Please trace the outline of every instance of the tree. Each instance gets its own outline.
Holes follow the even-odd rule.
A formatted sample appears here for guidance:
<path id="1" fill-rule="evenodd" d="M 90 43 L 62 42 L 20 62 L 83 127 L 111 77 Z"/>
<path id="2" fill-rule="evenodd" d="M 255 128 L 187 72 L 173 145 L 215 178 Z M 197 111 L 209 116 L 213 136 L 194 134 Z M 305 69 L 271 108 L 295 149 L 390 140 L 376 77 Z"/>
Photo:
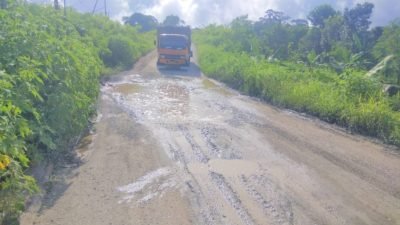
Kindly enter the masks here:
<path id="1" fill-rule="evenodd" d="M 384 28 L 380 26 L 378 26 L 373 28 L 368 32 L 367 43 L 367 47 L 368 49 L 372 49 L 376 44 L 379 39 L 382 35 L 384 31 Z"/>
<path id="2" fill-rule="evenodd" d="M 289 47 L 290 53 L 290 57 L 292 58 L 296 58 L 300 52 L 298 51 L 301 43 L 300 41 L 307 33 L 309 29 L 308 25 L 306 20 L 302 20 L 300 18 L 297 22 L 293 22 L 293 19 L 291 22 L 292 25 L 287 27 L 289 34 L 290 39 L 289 41 L 290 45 Z"/>
<path id="3" fill-rule="evenodd" d="M 321 42 L 321 30 L 317 28 L 313 27 L 312 28 L 308 30 L 307 34 L 300 40 L 300 51 L 307 52 L 313 52 L 317 54 L 318 54 L 322 53 Z"/>
<path id="4" fill-rule="evenodd" d="M 236 48 L 240 51 L 252 52 L 257 51 L 256 46 L 258 46 L 257 39 L 254 32 L 253 27 L 253 21 L 249 20 L 247 15 L 246 15 L 235 18 L 230 24 L 230 27 L 232 31 L 232 40 L 237 43 L 241 43 L 239 44 L 235 44 Z"/>
<path id="5" fill-rule="evenodd" d="M 290 21 L 292 25 L 299 26 L 308 26 L 308 21 L 304 19 L 293 19 Z"/>
<path id="6" fill-rule="evenodd" d="M 185 22 L 178 17 L 179 16 L 174 15 L 170 15 L 166 17 L 162 24 L 168 26 L 176 26 L 185 25 Z"/>
<path id="7" fill-rule="evenodd" d="M 60 7 L 58 0 L 54 0 L 54 7 L 57 11 L 58 9 L 59 11 Z"/>
<path id="8" fill-rule="evenodd" d="M 278 23 L 280 24 L 285 21 L 287 21 L 290 17 L 286 15 L 282 12 L 278 11 L 275 11 L 271 9 L 270 9 L 266 11 L 264 16 L 259 19 L 260 22 L 264 24 L 274 23 Z"/>
<path id="9" fill-rule="evenodd" d="M 347 27 L 348 26 L 354 33 L 354 31 L 359 34 L 360 33 L 364 31 L 367 31 L 371 23 L 370 18 L 374 7 L 375 6 L 371 3 L 365 2 L 367 3 L 359 4 L 359 3 L 352 9 L 345 9 L 344 16 L 345 22 Z"/>
<path id="10" fill-rule="evenodd" d="M 383 72 L 384 76 L 389 78 L 392 77 L 397 80 L 397 84 L 400 84 L 400 26 L 400 20 L 393 22 L 390 26 L 385 27 L 384 31 L 382 35 L 373 49 L 373 53 L 377 60 L 381 60 L 388 56 L 392 55 L 392 60 L 383 68 Z"/>
<path id="11" fill-rule="evenodd" d="M 324 23 L 325 23 L 324 28 L 321 29 L 321 45 L 324 51 L 330 51 L 331 47 L 344 40 L 344 29 L 343 31 L 344 25 L 344 20 L 342 16 L 338 14 L 327 19 L 326 19 Z M 350 43 L 348 47 L 352 47 Z"/>
<path id="12" fill-rule="evenodd" d="M 353 41 L 353 51 L 359 51 L 363 50 L 367 47 L 368 43 L 368 38 L 369 34 L 368 29 L 371 23 L 370 19 L 374 5 L 371 3 L 364 3 L 362 4 L 358 4 L 352 9 L 345 9 L 344 15 L 344 20 L 346 29 L 347 39 Z"/>
<path id="13" fill-rule="evenodd" d="M 7 0 L 0 0 L 0 8 L 3 9 L 7 8 Z"/>
<path id="14" fill-rule="evenodd" d="M 260 17 L 258 21 L 254 23 L 254 30 L 257 35 L 261 38 L 266 38 L 262 36 L 266 34 L 271 32 L 267 30 L 272 30 L 274 26 L 281 26 L 283 22 L 288 20 L 291 17 L 286 16 L 283 12 L 275 11 L 271 9 L 270 9 L 266 11 L 264 16 Z"/>
<path id="15" fill-rule="evenodd" d="M 321 28 L 323 28 L 325 24 L 325 20 L 337 14 L 337 12 L 329 5 L 325 4 L 317 7 L 309 13 L 308 18 L 314 26 Z"/>
<path id="16" fill-rule="evenodd" d="M 125 24 L 128 24 L 132 26 L 137 26 L 138 24 L 141 28 L 140 29 L 141 32 L 146 32 L 157 28 L 158 22 L 156 18 L 150 15 L 145 15 L 141 13 L 135 13 L 128 17 L 123 17 L 123 20 Z"/>

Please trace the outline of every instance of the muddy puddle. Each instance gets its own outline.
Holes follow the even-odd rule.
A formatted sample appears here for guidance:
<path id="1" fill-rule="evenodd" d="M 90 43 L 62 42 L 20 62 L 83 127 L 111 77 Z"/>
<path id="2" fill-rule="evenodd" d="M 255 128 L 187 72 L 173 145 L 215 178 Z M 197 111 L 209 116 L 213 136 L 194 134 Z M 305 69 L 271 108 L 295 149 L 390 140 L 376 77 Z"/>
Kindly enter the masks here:
<path id="1" fill-rule="evenodd" d="M 132 81 L 133 77 L 128 83 L 118 84 L 114 85 L 111 94 L 107 89 L 103 90 L 108 93 L 110 97 L 136 118 L 140 121 L 145 121 L 162 122 L 169 119 L 177 119 L 185 116 L 189 111 L 190 92 L 186 84 L 186 82 L 174 79 L 165 79 L 160 82 L 151 81 L 146 84 L 132 83 L 138 80 Z"/>
<path id="2" fill-rule="evenodd" d="M 113 89 L 115 91 L 124 95 L 127 95 L 137 93 L 143 90 L 143 86 L 140 85 L 135 83 L 123 83 L 121 84 L 115 85 Z"/>
<path id="3" fill-rule="evenodd" d="M 93 141 L 95 135 L 93 134 L 88 134 L 88 135 L 82 138 L 79 143 L 76 149 L 77 154 L 80 159 L 85 158 L 88 153 L 89 149 L 90 151 L 90 146 L 92 145 Z"/>
<path id="4" fill-rule="evenodd" d="M 214 82 L 209 79 L 203 79 L 202 83 L 204 87 L 204 88 L 209 89 L 214 89 L 218 87 Z"/>
<path id="5" fill-rule="evenodd" d="M 222 95 L 226 97 L 232 96 L 235 94 L 230 90 L 229 90 L 226 88 L 220 86 L 213 82 L 212 80 L 205 78 L 202 82 L 204 88 L 207 89 L 215 91 Z"/>

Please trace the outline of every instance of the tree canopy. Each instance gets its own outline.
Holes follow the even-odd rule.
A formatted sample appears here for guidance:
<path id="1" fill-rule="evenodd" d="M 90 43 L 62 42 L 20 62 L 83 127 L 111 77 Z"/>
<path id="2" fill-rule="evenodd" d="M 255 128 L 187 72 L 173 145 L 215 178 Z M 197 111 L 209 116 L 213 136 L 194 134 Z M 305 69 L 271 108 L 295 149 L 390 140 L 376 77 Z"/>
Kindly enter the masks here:
<path id="1" fill-rule="evenodd" d="M 255 21 L 249 20 L 247 15 L 238 17 L 232 21 L 228 27 L 215 27 L 208 29 L 209 35 L 213 43 L 221 43 L 226 51 L 246 52 L 256 57 L 261 56 L 270 60 L 280 60 L 302 62 L 307 64 L 322 65 L 335 69 L 339 73 L 351 68 L 368 70 L 389 55 L 396 55 L 388 65 L 389 70 L 383 70 L 378 75 L 382 82 L 400 84 L 400 67 L 398 62 L 400 41 L 399 37 L 400 23 L 396 22 L 389 26 L 370 28 L 372 14 L 374 5 L 368 2 L 337 12 L 331 5 L 321 5 L 312 10 L 308 16 L 312 26 L 308 26 L 308 21 L 303 19 L 291 19 L 282 12 L 270 9 L 266 11 L 264 16 Z M 211 38 L 215 36 L 222 38 Z"/>
<path id="2" fill-rule="evenodd" d="M 168 15 L 165 19 L 162 24 L 166 26 L 178 26 L 185 25 L 185 21 L 181 20 L 179 16 L 173 15 Z"/>
<path id="3" fill-rule="evenodd" d="M 346 24 L 351 30 L 356 32 L 359 33 L 365 31 L 367 31 L 371 23 L 370 19 L 374 6 L 372 3 L 365 2 L 367 3 L 360 4 L 358 3 L 354 8 L 350 9 L 345 9 L 344 14 L 344 19 Z"/>
<path id="4" fill-rule="evenodd" d="M 327 4 L 325 4 L 317 7 L 310 12 L 307 18 L 309 19 L 312 24 L 313 25 L 320 28 L 324 27 L 325 23 L 325 20 L 337 14 L 337 13 L 333 8 L 333 7 Z"/>
<path id="5" fill-rule="evenodd" d="M 259 22 L 266 24 L 269 23 L 281 23 L 288 20 L 290 17 L 284 14 L 286 13 L 278 11 L 277 11 L 270 9 L 266 11 L 264 16 L 259 19 Z"/>
<path id="6" fill-rule="evenodd" d="M 400 22 L 395 22 L 389 26 L 370 28 L 373 3 L 363 3 L 340 12 L 327 5 L 319 6 L 310 12 L 309 18 L 313 26 L 308 26 L 308 22 L 295 19 L 289 21 L 282 11 L 267 10 L 265 15 L 255 22 L 249 20 L 247 16 L 242 16 L 235 19 L 227 26 L 212 25 L 195 32 L 194 39 L 198 49 L 200 67 L 205 74 L 221 81 L 233 88 L 239 89 L 243 93 L 258 97 L 273 104 L 308 113 L 330 122 L 347 127 L 350 130 L 378 138 L 386 142 L 400 146 L 400 92 Z"/>
<path id="7" fill-rule="evenodd" d="M 123 20 L 125 24 L 128 24 L 132 26 L 136 26 L 139 25 L 140 27 L 140 31 L 143 32 L 144 32 L 156 29 L 157 25 L 158 25 L 158 21 L 154 16 L 142 14 L 143 13 L 133 13 L 131 16 L 127 17 L 123 17 Z"/>

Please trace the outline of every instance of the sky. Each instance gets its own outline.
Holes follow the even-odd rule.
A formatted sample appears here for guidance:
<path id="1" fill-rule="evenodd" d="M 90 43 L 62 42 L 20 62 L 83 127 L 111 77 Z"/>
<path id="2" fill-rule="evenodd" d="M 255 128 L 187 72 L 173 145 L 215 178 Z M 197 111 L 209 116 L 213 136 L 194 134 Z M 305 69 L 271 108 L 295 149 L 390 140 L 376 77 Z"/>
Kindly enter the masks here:
<path id="1" fill-rule="evenodd" d="M 105 5 L 109 16 L 115 20 L 122 21 L 122 16 L 128 16 L 135 12 L 138 12 L 155 16 L 159 21 L 163 21 L 165 17 L 172 14 L 178 16 L 186 22 L 186 24 L 196 27 L 201 27 L 210 24 L 226 24 L 236 17 L 244 15 L 248 15 L 250 19 L 255 20 L 264 15 L 266 10 L 271 9 L 284 12 L 293 19 L 301 18 L 304 19 L 310 11 L 320 4 L 329 4 L 338 10 L 342 11 L 346 8 L 352 8 L 358 3 L 363 3 L 365 0 L 98 0 L 95 12 L 104 13 Z M 372 26 L 376 26 L 385 25 L 396 18 L 400 18 L 400 0 L 368 0 L 375 5 L 374 11 L 372 17 Z M 96 0 L 66 0 L 66 4 L 84 12 L 91 12 L 93 11 Z M 54 2 L 51 0 L 34 0 L 32 1 L 43 3 Z"/>

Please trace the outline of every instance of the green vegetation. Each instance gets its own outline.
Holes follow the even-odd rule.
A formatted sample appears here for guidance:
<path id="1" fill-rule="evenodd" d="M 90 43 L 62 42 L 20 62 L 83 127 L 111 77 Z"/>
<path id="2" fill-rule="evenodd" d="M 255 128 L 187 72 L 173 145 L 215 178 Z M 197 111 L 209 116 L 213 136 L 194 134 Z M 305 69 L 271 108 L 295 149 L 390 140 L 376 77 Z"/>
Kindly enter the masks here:
<path id="1" fill-rule="evenodd" d="M 153 47 L 152 40 L 153 34 L 144 33 L 140 34 L 134 28 L 111 21 L 105 17 L 82 14 L 69 10 L 67 18 L 62 17 L 62 13 L 49 7 L 20 3 L 16 1 L 2 1 L 0 12 L 0 224 L 17 224 L 19 213 L 23 210 L 25 198 L 29 195 L 37 191 L 35 180 L 26 174 L 25 170 L 33 163 L 39 163 L 45 160 L 57 162 L 57 158 L 67 152 L 87 125 L 89 119 L 95 111 L 95 102 L 99 93 L 99 77 L 106 72 L 129 68 L 135 60 Z"/>
<path id="2" fill-rule="evenodd" d="M 178 16 L 174 15 L 168 15 L 163 22 L 162 25 L 169 26 L 183 26 L 185 25 L 185 21 L 181 20 Z"/>
<path id="3" fill-rule="evenodd" d="M 369 20 L 373 7 L 369 2 L 346 10 L 342 13 L 337 12 L 327 5 L 320 6 L 311 12 L 308 18 L 315 26 L 309 27 L 306 21 L 298 19 L 290 21 L 284 13 L 268 10 L 265 16 L 254 22 L 249 20 L 244 16 L 235 19 L 227 26 L 211 25 L 195 32 L 194 40 L 198 48 L 200 66 L 204 73 L 211 77 L 226 83 L 230 86 L 250 95 L 258 97 L 274 104 L 310 114 L 323 120 L 343 126 L 352 131 L 377 138 L 400 147 L 400 94 L 388 93 L 383 92 L 383 84 L 399 85 L 400 63 L 400 23 L 396 22 L 384 28 L 380 27 L 369 29 Z M 389 55 L 393 55 L 386 65 L 371 75 L 366 75 L 369 69 Z"/>
<path id="4" fill-rule="evenodd" d="M 123 20 L 125 24 L 128 24 L 132 26 L 140 26 L 140 28 L 139 28 L 141 32 L 145 32 L 149 31 L 154 30 L 157 28 L 158 24 L 158 20 L 153 16 L 149 15 L 145 15 L 141 13 L 136 12 L 131 15 L 132 16 L 127 17 L 123 17 Z"/>
<path id="5" fill-rule="evenodd" d="M 135 27 L 138 27 L 139 31 L 144 32 L 155 30 L 156 30 L 157 26 L 161 25 L 164 26 L 183 26 L 185 25 L 185 21 L 184 21 L 179 17 L 175 15 L 167 15 L 163 22 L 159 22 L 154 16 L 142 14 L 143 13 L 134 12 L 131 16 L 127 17 L 123 17 L 124 24 L 128 24 Z"/>

